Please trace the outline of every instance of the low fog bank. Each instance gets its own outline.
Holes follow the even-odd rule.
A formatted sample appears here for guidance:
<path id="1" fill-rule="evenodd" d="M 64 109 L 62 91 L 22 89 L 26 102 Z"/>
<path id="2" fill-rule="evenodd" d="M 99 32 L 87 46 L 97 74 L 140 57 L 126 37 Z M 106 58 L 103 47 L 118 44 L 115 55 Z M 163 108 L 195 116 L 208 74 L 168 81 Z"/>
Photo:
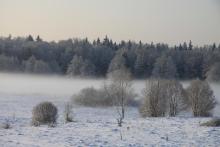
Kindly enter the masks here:
<path id="1" fill-rule="evenodd" d="M 103 79 L 98 79 L 100 80 L 94 79 L 83 79 L 71 78 L 59 76 L 52 75 L 52 76 L 48 75 L 44 76 L 45 75 L 38 75 L 18 74 L 4 73 L 0 73 L 0 94 L 19 95 L 39 95 L 60 96 L 70 96 L 79 91 L 83 88 L 92 86 L 96 88 L 97 88 L 103 83 Z"/>
<path id="2" fill-rule="evenodd" d="M 28 95 L 32 96 L 37 95 L 44 96 L 65 97 L 69 98 L 70 97 L 74 94 L 78 93 L 81 89 L 85 88 L 90 87 L 98 88 L 102 86 L 104 82 L 104 79 L 87 79 L 71 78 L 59 76 L 51 75 L 53 76 L 47 75 L 48 76 L 38 75 L 19 74 L 5 73 L 0 73 L 0 95 L 8 95 L 12 96 L 19 95 Z M 216 116 L 220 116 L 220 84 L 212 83 L 211 86 L 218 102 L 219 103 L 215 109 L 214 114 Z M 143 89 L 145 85 L 145 81 L 143 80 L 137 80 L 133 82 L 133 87 L 136 93 L 140 95 L 142 90 Z M 182 82 L 184 87 L 187 87 L 189 84 L 189 82 Z"/>
<path id="3" fill-rule="evenodd" d="M 76 93 L 78 93 L 81 89 L 89 87 L 99 88 L 100 87 L 104 84 L 105 79 L 89 79 L 71 78 L 63 76 L 51 75 L 35 75 L 25 74 L 5 73 L 0 73 L 0 94 L 17 95 L 37 95 L 58 96 L 63 96 L 67 97 L 71 96 Z M 140 94 L 146 82 L 142 81 L 135 81 L 133 86 L 136 92 Z"/>

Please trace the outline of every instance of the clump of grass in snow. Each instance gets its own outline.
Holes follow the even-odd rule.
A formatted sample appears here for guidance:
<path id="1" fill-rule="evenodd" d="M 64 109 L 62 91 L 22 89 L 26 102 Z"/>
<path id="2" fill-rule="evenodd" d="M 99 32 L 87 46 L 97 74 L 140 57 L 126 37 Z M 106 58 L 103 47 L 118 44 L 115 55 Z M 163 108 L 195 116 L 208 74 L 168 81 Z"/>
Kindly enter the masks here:
<path id="1" fill-rule="evenodd" d="M 8 120 L 7 120 L 2 124 L 0 124 L 0 128 L 5 129 L 10 129 L 11 127 L 11 126 Z"/>
<path id="2" fill-rule="evenodd" d="M 213 119 L 208 121 L 204 123 L 200 124 L 200 126 L 214 127 L 219 127 L 220 125 L 220 118 L 215 118 Z"/>

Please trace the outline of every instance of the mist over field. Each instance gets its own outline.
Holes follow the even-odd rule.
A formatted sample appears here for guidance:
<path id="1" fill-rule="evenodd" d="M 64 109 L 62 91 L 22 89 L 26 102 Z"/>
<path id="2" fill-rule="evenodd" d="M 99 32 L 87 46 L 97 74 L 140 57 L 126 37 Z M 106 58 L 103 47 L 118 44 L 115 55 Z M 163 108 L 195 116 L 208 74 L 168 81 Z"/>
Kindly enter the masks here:
<path id="1" fill-rule="evenodd" d="M 73 95 L 79 93 L 82 89 L 90 87 L 99 88 L 107 81 L 109 80 L 105 79 L 90 79 L 72 78 L 64 76 L 50 75 L 34 75 L 26 74 L 6 73 L 0 73 L 0 95 L 13 96 L 16 100 L 16 96 L 21 96 L 19 97 L 25 96 L 28 100 L 28 97 L 40 97 L 46 100 L 49 96 L 51 100 L 55 99 L 61 101 L 66 101 L 70 99 Z M 134 91 L 138 94 L 138 98 L 141 98 L 142 94 L 142 92 L 146 84 L 146 80 L 135 80 L 132 82 Z M 218 102 L 220 102 L 220 84 L 216 83 L 212 83 L 211 86 L 214 92 L 214 94 Z M 214 116 L 220 116 L 220 105 L 218 104 L 214 110 Z M 189 86 L 189 81 L 182 82 L 182 83 L 184 87 L 185 88 Z M 0 99 L 1 101 L 1 96 Z"/>
<path id="2" fill-rule="evenodd" d="M 97 88 L 101 87 L 104 83 L 105 79 L 91 79 L 71 78 L 63 76 L 49 75 L 34 75 L 26 74 L 4 73 L 0 73 L 0 94 L 15 95 L 31 95 L 54 96 L 58 97 L 59 96 L 63 98 L 64 97 L 69 97 L 78 92 L 82 89 L 85 88 L 92 87 Z M 138 81 L 134 82 L 134 88 L 138 91 L 136 92 L 141 93 L 141 90 L 145 84 L 145 82 L 143 81 Z"/>
<path id="3" fill-rule="evenodd" d="M 39 75 L 18 74 L 8 73 L 0 73 L 0 93 L 2 94 L 17 95 L 42 95 L 49 96 L 47 95 L 54 96 L 69 97 L 83 88 L 92 86 L 95 87 L 99 87 L 101 84 L 103 80 L 102 79 L 98 80 L 92 79 L 81 79 L 64 77 L 52 75 L 45 75 L 47 76 Z"/>

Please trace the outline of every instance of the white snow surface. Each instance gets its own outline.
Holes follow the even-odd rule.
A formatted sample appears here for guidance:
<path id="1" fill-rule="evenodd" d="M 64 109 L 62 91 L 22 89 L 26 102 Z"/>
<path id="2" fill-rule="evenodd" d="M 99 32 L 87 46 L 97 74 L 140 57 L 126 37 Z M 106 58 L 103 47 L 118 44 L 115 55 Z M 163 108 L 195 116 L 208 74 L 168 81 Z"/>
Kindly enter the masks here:
<path id="1" fill-rule="evenodd" d="M 90 108 L 74 106 L 73 112 L 75 122 L 69 123 L 64 123 L 63 113 L 65 102 L 69 101 L 71 94 L 71 88 L 67 86 L 73 85 L 73 89 L 75 89 L 72 94 L 77 92 L 84 87 L 92 86 L 96 87 L 100 86 L 102 82 L 93 80 L 78 82 L 68 79 L 69 80 L 59 79 L 56 83 L 55 78 L 43 79 L 45 78 L 34 79 L 32 84 L 24 79 L 19 76 L 18 78 L 9 78 L 8 83 L 4 76 L 3 85 L 0 81 L 0 125 L 4 123 L 7 119 L 11 125 L 10 129 L 0 129 L 0 147 L 85 147 L 119 147 L 134 147 L 157 146 L 196 146 L 200 147 L 211 146 L 216 147 L 220 146 L 220 128 L 216 127 L 203 127 L 199 124 L 212 119 L 210 118 L 194 118 L 189 116 L 185 116 L 172 118 L 140 118 L 137 108 L 127 108 L 125 119 L 122 127 L 118 127 L 116 120 L 117 115 L 114 108 Z M 57 126 L 53 128 L 45 125 L 38 127 L 34 127 L 30 125 L 32 108 L 41 101 L 51 101 L 58 107 L 59 113 Z M 139 81 L 134 84 L 134 88 L 139 94 L 145 82 Z M 212 84 L 216 97 L 220 96 L 218 84 Z M 219 105 L 215 110 L 215 115 L 219 117 Z M 34 83 L 40 83 L 39 86 L 33 84 Z M 67 91 L 59 92 L 58 89 Z M 2 80 L 2 76 L 0 74 L 0 80 Z M 22 86 L 22 81 L 26 84 L 26 88 L 24 83 Z M 58 84 L 60 86 L 51 86 Z M 21 87 L 17 86 L 21 83 Z M 28 86 L 30 90 L 26 89 Z M 42 82 L 46 80 L 46 83 Z"/>

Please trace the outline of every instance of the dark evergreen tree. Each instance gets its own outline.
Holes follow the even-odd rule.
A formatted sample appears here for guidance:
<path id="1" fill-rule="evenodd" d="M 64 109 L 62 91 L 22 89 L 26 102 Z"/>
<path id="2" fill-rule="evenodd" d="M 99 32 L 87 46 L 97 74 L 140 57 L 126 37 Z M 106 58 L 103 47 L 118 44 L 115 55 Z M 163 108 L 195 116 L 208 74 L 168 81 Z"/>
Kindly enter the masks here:
<path id="1" fill-rule="evenodd" d="M 39 34 L 36 39 L 37 43 L 38 42 L 44 41 L 40 38 Z"/>
<path id="2" fill-rule="evenodd" d="M 183 44 L 183 50 L 187 50 L 188 49 L 187 44 L 185 41 Z"/>
<path id="3" fill-rule="evenodd" d="M 193 48 L 192 41 L 190 39 L 189 46 L 189 50 L 192 50 Z"/>
<path id="4" fill-rule="evenodd" d="M 33 37 L 30 35 L 27 37 L 27 41 L 34 41 Z"/>
<path id="5" fill-rule="evenodd" d="M 181 45 L 180 43 L 179 48 L 180 51 L 183 50 L 182 43 Z"/>
<path id="6" fill-rule="evenodd" d="M 216 44 L 214 42 L 212 46 L 212 50 L 213 52 L 216 48 Z"/>
<path id="7" fill-rule="evenodd" d="M 101 43 L 99 37 L 96 42 L 97 42 L 97 45 L 100 45 Z"/>

